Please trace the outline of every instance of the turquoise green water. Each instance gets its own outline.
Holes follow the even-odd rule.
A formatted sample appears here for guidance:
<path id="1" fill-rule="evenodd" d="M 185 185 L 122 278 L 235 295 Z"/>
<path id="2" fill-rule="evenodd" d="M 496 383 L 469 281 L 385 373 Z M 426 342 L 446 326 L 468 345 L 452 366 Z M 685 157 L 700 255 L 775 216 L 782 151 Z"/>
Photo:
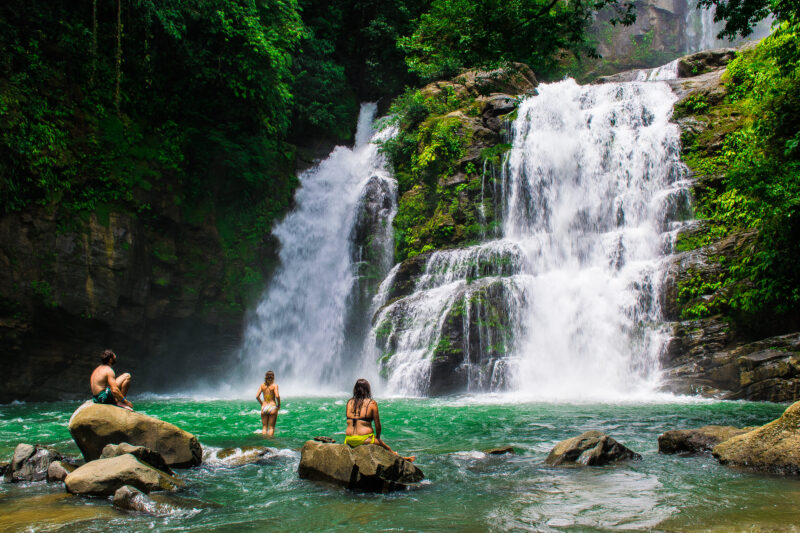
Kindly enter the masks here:
<path id="1" fill-rule="evenodd" d="M 781 415 L 785 405 L 730 402 L 601 405 L 524 403 L 476 404 L 460 400 L 394 399 L 380 401 L 385 440 L 401 453 L 414 454 L 427 479 L 418 489 L 387 495 L 359 494 L 298 479 L 299 448 L 307 438 L 327 434 L 342 442 L 344 398 L 286 398 L 278 422 L 276 438 L 267 445 L 275 449 L 263 463 L 233 467 L 213 458 L 214 449 L 261 444 L 259 415 L 254 401 L 201 401 L 182 399 L 136 402 L 136 409 L 179 425 L 197 435 L 210 459 L 198 468 L 178 471 L 188 486 L 178 494 L 164 497 L 169 506 L 164 516 L 153 517 L 113 510 L 108 500 L 64 496 L 62 487 L 40 483 L 21 485 L 0 484 L 0 530 L 82 531 L 345 531 L 599 531 L 622 530 L 707 531 L 795 529 L 800 520 L 800 484 L 798 480 L 741 473 L 718 465 L 711 457 L 684 458 L 657 454 L 657 436 L 667 430 L 713 424 L 760 425 Z M 17 442 L 50 444 L 70 454 L 79 455 L 67 431 L 68 418 L 78 403 L 0 405 L 0 459 L 8 460 Z M 643 456 L 643 460 L 609 467 L 589 468 L 549 468 L 542 463 L 553 444 L 591 429 L 603 430 Z M 513 445 L 518 453 L 513 456 L 487 456 L 479 451 L 502 445 Z"/>

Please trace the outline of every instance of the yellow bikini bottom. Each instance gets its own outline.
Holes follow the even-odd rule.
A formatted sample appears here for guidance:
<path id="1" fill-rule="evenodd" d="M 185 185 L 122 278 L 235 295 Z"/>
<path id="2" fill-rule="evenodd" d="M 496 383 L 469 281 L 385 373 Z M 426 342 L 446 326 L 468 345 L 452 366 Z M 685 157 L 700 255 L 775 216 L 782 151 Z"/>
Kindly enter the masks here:
<path id="1" fill-rule="evenodd" d="M 371 444 L 375 444 L 375 437 L 374 433 L 371 433 L 363 435 L 353 435 L 345 437 L 344 443 L 348 445 L 352 448 L 354 448 L 367 443 L 366 440 L 372 439 Z"/>

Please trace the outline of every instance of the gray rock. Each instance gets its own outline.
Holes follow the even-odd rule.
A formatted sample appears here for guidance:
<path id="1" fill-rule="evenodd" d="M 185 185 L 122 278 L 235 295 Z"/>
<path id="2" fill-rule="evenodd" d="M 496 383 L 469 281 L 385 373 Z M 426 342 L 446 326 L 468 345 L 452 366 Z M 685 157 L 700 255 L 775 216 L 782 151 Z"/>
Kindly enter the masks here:
<path id="1" fill-rule="evenodd" d="M 69 430 L 87 462 L 100 458 L 104 447 L 108 444 L 128 443 L 135 446 L 143 446 L 160 454 L 168 466 L 181 468 L 199 465 L 202 461 L 202 449 L 196 437 L 172 424 L 146 415 L 109 405 L 95 404 L 90 401 L 78 408 L 72 416 L 69 423 Z"/>
<path id="2" fill-rule="evenodd" d="M 229 448 L 221 450 L 215 453 L 216 459 L 225 465 L 235 467 L 262 462 L 273 456 L 274 449 L 261 446 L 246 446 L 239 448 Z"/>
<path id="3" fill-rule="evenodd" d="M 352 448 L 344 444 L 326 444 L 308 440 L 302 448 L 299 469 L 299 478 L 333 483 L 354 490 L 374 492 L 385 492 L 404 489 L 421 481 L 424 477 L 423 473 L 417 466 L 377 445 L 364 445 Z"/>
<path id="4" fill-rule="evenodd" d="M 16 448 L 9 469 L 8 476 L 12 482 L 42 481 L 46 479 L 49 466 L 53 462 L 63 459 L 62 455 L 54 450 L 46 447 L 21 443 Z"/>
<path id="5" fill-rule="evenodd" d="M 53 461 L 48 468 L 46 478 L 48 482 L 63 482 L 67 475 L 77 468 L 65 462 L 59 461 Z"/>
<path id="6" fill-rule="evenodd" d="M 640 455 L 627 448 L 611 437 L 598 431 L 588 431 L 581 435 L 558 443 L 546 458 L 545 463 L 552 466 L 566 465 L 570 464 L 575 465 L 598 466 L 629 459 L 641 459 Z"/>
<path id="7" fill-rule="evenodd" d="M 669 430 L 658 437 L 659 452 L 665 454 L 671 454 L 694 455 L 708 453 L 718 444 L 732 437 L 748 432 L 754 428 L 746 428 L 742 429 L 730 426 L 709 425 L 695 429 L 677 430 Z"/>
<path id="8" fill-rule="evenodd" d="M 115 493 L 117 489 L 126 485 L 130 485 L 146 493 L 157 490 L 175 490 L 183 485 L 182 481 L 141 462 L 132 455 L 126 454 L 116 457 L 91 461 L 71 472 L 64 480 L 67 491 L 73 494 L 97 496 L 107 496 Z"/>
<path id="9" fill-rule="evenodd" d="M 108 458 L 115 457 L 129 453 L 141 461 L 163 472 L 174 475 L 174 473 L 160 454 L 144 446 L 134 446 L 128 443 L 121 443 L 117 445 L 113 444 L 109 444 L 104 447 L 101 454 L 101 458 Z"/>
<path id="10" fill-rule="evenodd" d="M 314 441 L 331 444 L 337 442 L 333 438 L 325 436 L 318 436 L 313 438 Z"/>
<path id="11" fill-rule="evenodd" d="M 159 506 L 150 498 L 145 494 L 133 486 L 126 485 L 121 487 L 114 492 L 113 505 L 118 508 L 125 510 L 129 510 L 151 515 L 155 515 Z"/>
<path id="12" fill-rule="evenodd" d="M 0 462 L 0 482 L 6 483 L 11 481 L 10 476 L 10 463 L 6 462 Z"/>

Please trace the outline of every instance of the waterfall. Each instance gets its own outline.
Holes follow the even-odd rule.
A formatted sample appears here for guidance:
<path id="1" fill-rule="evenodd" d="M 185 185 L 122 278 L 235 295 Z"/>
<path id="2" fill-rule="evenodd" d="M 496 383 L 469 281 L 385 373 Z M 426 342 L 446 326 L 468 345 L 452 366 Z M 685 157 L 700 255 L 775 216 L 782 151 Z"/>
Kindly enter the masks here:
<path id="1" fill-rule="evenodd" d="M 669 122 L 675 97 L 666 83 L 627 83 L 584 86 L 568 80 L 539 87 L 539 96 L 523 102 L 514 126 L 514 141 L 507 170 L 509 195 L 504 231 L 525 252 L 527 300 L 514 369 L 515 388 L 551 398 L 573 398 L 581 396 L 625 396 L 653 389 L 658 377 L 658 359 L 665 337 L 660 325 L 658 298 L 663 258 L 676 210 L 688 200 L 677 127 Z"/>
<path id="2" fill-rule="evenodd" d="M 759 40 L 769 35 L 773 20 L 771 16 L 757 23 L 753 29 L 753 33 L 745 38 L 738 38 L 733 40 L 723 39 L 718 39 L 717 36 L 724 27 L 724 22 L 714 22 L 715 8 L 698 9 L 697 0 L 686 0 L 685 35 L 686 52 L 690 52 L 735 46 L 739 45 L 746 41 Z"/>
<path id="3" fill-rule="evenodd" d="M 354 148 L 336 147 L 324 161 L 300 175 L 300 187 L 296 192 L 294 209 L 273 231 L 280 242 L 280 264 L 246 328 L 240 358 L 249 378 L 259 378 L 268 369 L 274 370 L 279 383 L 301 393 L 347 389 L 352 378 L 364 370 L 359 367 L 361 340 L 354 340 L 360 333 L 351 331 L 352 325 L 368 323 L 364 317 L 353 317 L 360 307 L 357 302 L 368 292 L 365 271 L 372 278 L 382 279 L 391 266 L 391 221 L 396 203 L 396 184 L 384 167 L 384 159 L 371 139 L 391 136 L 392 131 L 373 132 L 373 123 L 377 109 L 376 104 L 365 104 L 361 107 Z M 370 228 L 385 228 L 378 235 Z"/>
<path id="4" fill-rule="evenodd" d="M 676 97 L 665 83 L 649 81 L 582 86 L 568 80 L 538 86 L 539 94 L 522 102 L 512 128 L 512 147 L 495 190 L 501 191 L 502 238 L 460 250 L 444 250 L 421 255 L 395 268 L 376 296 L 376 315 L 367 345 L 394 393 L 404 395 L 440 394 L 462 390 L 513 390 L 525 395 L 549 399 L 616 398 L 652 393 L 658 384 L 658 360 L 667 336 L 660 323 L 659 288 L 673 232 L 680 223 L 680 216 L 690 210 L 685 167 L 681 164 L 678 129 L 669 121 Z M 649 79 L 671 77 L 673 69 L 665 68 Z"/>

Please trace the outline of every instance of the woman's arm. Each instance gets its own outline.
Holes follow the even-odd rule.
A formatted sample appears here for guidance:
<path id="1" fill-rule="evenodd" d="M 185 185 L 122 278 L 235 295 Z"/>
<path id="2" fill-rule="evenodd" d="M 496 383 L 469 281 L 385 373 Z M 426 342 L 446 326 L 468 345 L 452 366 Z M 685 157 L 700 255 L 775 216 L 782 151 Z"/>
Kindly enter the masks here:
<path id="1" fill-rule="evenodd" d="M 274 399 L 278 410 L 280 410 L 281 402 L 280 400 L 279 389 L 277 385 L 274 385 L 273 392 Z"/>
<path id="2" fill-rule="evenodd" d="M 373 410 L 372 417 L 374 421 L 375 427 L 375 433 L 377 438 L 380 439 L 381 432 L 382 430 L 377 402 L 372 401 L 371 407 Z"/>
<path id="3" fill-rule="evenodd" d="M 256 396 L 256 400 L 258 401 L 259 405 L 262 405 L 262 402 L 260 398 L 263 392 L 263 385 L 260 385 Z"/>

